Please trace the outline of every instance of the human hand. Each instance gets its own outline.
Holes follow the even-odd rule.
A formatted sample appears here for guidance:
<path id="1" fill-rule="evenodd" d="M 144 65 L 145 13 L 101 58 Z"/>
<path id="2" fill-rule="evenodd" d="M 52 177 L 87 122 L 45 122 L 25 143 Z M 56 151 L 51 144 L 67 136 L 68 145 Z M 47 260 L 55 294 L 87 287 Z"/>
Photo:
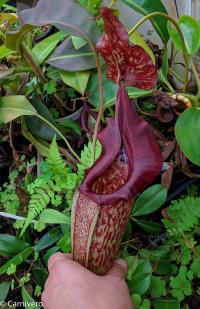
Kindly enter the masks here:
<path id="1" fill-rule="evenodd" d="M 49 273 L 49 278 L 48 278 L 41 298 L 44 305 L 44 309 L 53 309 L 57 308 L 62 309 L 133 309 L 133 306 L 125 279 L 127 270 L 127 266 L 123 260 L 119 260 L 115 262 L 111 270 L 104 276 L 99 276 L 93 273 L 71 259 L 73 255 L 60 253 L 56 253 L 51 256 L 48 263 Z"/>

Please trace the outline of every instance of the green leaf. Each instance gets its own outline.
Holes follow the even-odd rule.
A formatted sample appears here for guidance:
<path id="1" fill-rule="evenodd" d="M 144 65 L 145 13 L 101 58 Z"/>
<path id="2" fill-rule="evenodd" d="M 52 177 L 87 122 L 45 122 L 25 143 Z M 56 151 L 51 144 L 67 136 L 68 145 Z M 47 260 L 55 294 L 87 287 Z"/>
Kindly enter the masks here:
<path id="1" fill-rule="evenodd" d="M 0 275 L 4 274 L 11 265 L 12 264 L 16 265 L 17 266 L 26 261 L 28 257 L 32 254 L 33 250 L 33 248 L 31 247 L 26 248 L 24 251 L 23 251 L 18 254 L 12 258 L 10 260 L 0 267 Z"/>
<path id="2" fill-rule="evenodd" d="M 0 7 L 9 1 L 10 0 L 0 0 Z"/>
<path id="3" fill-rule="evenodd" d="M 151 292 L 151 297 L 155 297 L 154 298 L 162 296 L 166 296 L 166 281 L 165 281 L 159 277 L 153 276 L 152 275 L 150 288 Z"/>
<path id="4" fill-rule="evenodd" d="M 148 299 L 144 299 L 140 307 L 138 308 L 141 309 L 150 309 L 151 305 L 150 301 Z"/>
<path id="5" fill-rule="evenodd" d="M 133 43 L 133 44 L 141 46 L 151 58 L 154 63 L 155 63 L 155 57 L 152 51 L 147 44 L 144 39 L 139 33 L 135 31 L 136 32 L 133 32 L 129 38 L 131 43 Z"/>
<path id="6" fill-rule="evenodd" d="M 48 24 L 54 25 L 60 30 L 64 30 L 71 35 L 82 36 L 96 43 L 98 40 L 100 35 L 100 31 L 91 15 L 73 0 L 42 0 L 44 1 L 39 1 L 35 7 L 28 10 L 24 10 L 20 12 L 20 30 L 17 32 L 9 33 L 7 36 L 7 47 L 11 46 L 16 48 L 17 46 L 23 38 L 24 34 L 28 32 L 33 27 L 40 26 Z"/>
<path id="7" fill-rule="evenodd" d="M 196 20 L 193 17 L 184 15 L 180 17 L 178 22 L 181 30 L 183 34 L 187 51 L 190 55 L 194 53 L 199 50 L 200 44 L 200 23 Z M 176 29 L 172 27 L 172 26 L 169 22 L 168 25 L 168 31 L 172 40 L 178 50 L 182 51 L 182 46 L 181 42 L 180 37 Z"/>
<path id="8" fill-rule="evenodd" d="M 99 14 L 99 8 L 101 4 L 104 1 L 102 0 L 78 0 L 78 2 L 92 14 L 95 15 Z"/>
<path id="9" fill-rule="evenodd" d="M 146 215 L 153 212 L 162 206 L 165 201 L 167 197 L 167 188 L 162 185 L 158 184 L 152 186 L 147 189 L 141 194 L 140 194 L 135 203 L 132 213 L 133 216 L 137 216 Z"/>
<path id="10" fill-rule="evenodd" d="M 55 131 L 44 122 L 36 117 L 32 117 L 28 116 L 27 118 L 26 116 L 26 123 L 27 127 L 31 132 L 33 134 L 38 137 L 43 138 L 48 140 L 52 140 L 55 135 Z M 40 101 L 37 99 L 32 99 L 32 104 L 35 108 L 40 116 L 47 120 L 55 127 L 63 133 L 67 132 L 64 126 L 60 126 L 53 118 L 50 112 L 46 106 Z M 61 138 L 58 135 L 57 138 Z"/>
<path id="11" fill-rule="evenodd" d="M 174 298 L 162 298 L 164 299 L 159 299 L 154 301 L 154 309 L 180 309 L 180 304 L 178 300 Z"/>
<path id="12" fill-rule="evenodd" d="M 67 118 L 67 120 L 64 116 L 64 118 L 57 119 L 56 122 L 57 122 L 61 125 L 67 127 L 65 128 L 72 129 L 77 135 L 81 136 L 81 131 L 80 124 L 77 122 L 76 122 L 73 120 Z"/>
<path id="13" fill-rule="evenodd" d="M 45 265 L 48 265 L 48 261 L 51 255 L 59 251 L 61 249 L 57 246 L 55 246 L 47 250 L 44 256 L 44 259 Z"/>
<path id="14" fill-rule="evenodd" d="M 138 294 L 134 294 L 131 296 L 134 306 L 135 304 L 136 308 L 140 305 L 142 300 L 140 295 Z"/>
<path id="15" fill-rule="evenodd" d="M 21 239 L 20 239 L 15 236 L 8 234 L 0 234 L 0 256 L 7 257 L 9 257 L 19 253 L 29 247 L 30 245 Z"/>
<path id="16" fill-rule="evenodd" d="M 179 268 L 179 272 L 177 276 L 175 277 L 171 277 L 170 280 L 170 286 L 172 289 L 172 295 L 177 298 L 178 298 L 179 301 L 181 301 L 186 297 L 184 296 L 188 296 L 192 294 L 192 288 L 190 280 L 187 279 L 187 270 L 186 266 L 182 266 Z"/>
<path id="17" fill-rule="evenodd" d="M 0 303 L 4 301 L 5 301 L 6 298 L 9 292 L 10 287 L 10 283 L 12 282 L 7 281 L 0 284 Z"/>
<path id="18" fill-rule="evenodd" d="M 149 289 L 151 277 L 148 273 L 141 273 L 134 276 L 131 281 L 131 286 L 129 283 L 129 285 L 131 292 L 132 293 L 142 295 Z"/>
<path id="19" fill-rule="evenodd" d="M 14 52 L 8 48 L 4 45 L 3 45 L 1 46 L 0 47 L 0 59 L 2 59 L 8 56 Z"/>
<path id="20" fill-rule="evenodd" d="M 72 43 L 72 39 L 68 38 L 61 44 L 56 49 L 51 55 L 48 60 L 47 63 L 59 69 L 66 71 L 76 72 L 77 71 L 83 71 L 91 69 L 96 67 L 96 65 L 93 52 L 92 51 L 88 44 L 84 46 L 77 50 L 74 47 Z"/>
<path id="21" fill-rule="evenodd" d="M 28 139 L 35 147 L 40 155 L 47 157 L 49 153 L 49 144 L 47 142 L 42 139 L 38 137 L 33 135 L 29 130 L 27 127 L 26 122 L 24 118 L 24 116 L 21 121 L 21 125 L 22 133 L 26 139 Z"/>
<path id="22" fill-rule="evenodd" d="M 199 149 L 200 141 L 200 109 L 194 108 L 190 108 L 186 110 L 185 110 L 179 117 L 176 123 L 175 128 L 175 133 L 177 141 L 181 149 L 189 160 L 198 165 L 200 165 L 200 153 Z"/>
<path id="23" fill-rule="evenodd" d="M 21 291 L 22 295 L 22 298 L 25 305 L 24 304 L 25 308 L 26 309 L 31 309 L 36 308 L 34 309 L 39 309 L 41 308 L 37 303 L 31 296 L 27 290 L 26 288 L 22 287 Z"/>
<path id="24" fill-rule="evenodd" d="M 37 243 L 35 247 L 38 251 L 44 250 L 45 249 L 51 246 L 59 240 L 63 235 L 59 228 L 54 228 L 44 235 Z"/>
<path id="25" fill-rule="evenodd" d="M 131 279 L 128 284 L 131 292 L 131 294 L 136 294 L 143 295 L 148 289 L 150 285 L 151 276 L 152 268 L 150 263 L 148 259 L 144 259 L 139 261 L 137 266 L 133 274 Z"/>
<path id="26" fill-rule="evenodd" d="M 41 64 L 50 54 L 55 48 L 60 41 L 64 39 L 67 35 L 67 33 L 63 31 L 59 31 L 59 32 L 47 37 L 37 44 L 36 44 L 32 50 L 32 53 L 36 59 L 38 64 Z"/>
<path id="27" fill-rule="evenodd" d="M 5 96 L 0 98 L 0 122 L 5 123 L 7 123 L 17 118 L 18 117 L 25 115 L 37 115 L 37 111 L 35 109 L 24 96 L 20 95 L 15 95 L 17 96 Z"/>
<path id="28" fill-rule="evenodd" d="M 55 80 L 51 80 L 47 82 L 46 82 L 43 87 L 43 90 L 47 92 L 48 94 L 52 94 L 56 92 L 56 88 L 57 84 Z"/>
<path id="29" fill-rule="evenodd" d="M 71 252 L 71 235 L 69 231 L 68 233 L 64 233 L 66 234 L 57 242 L 57 246 L 59 246 L 59 248 L 63 251 L 61 252 L 67 253 Z"/>
<path id="30" fill-rule="evenodd" d="M 87 43 L 87 42 L 83 37 L 73 36 L 71 37 L 74 48 L 77 50 L 86 45 Z"/>
<path id="31" fill-rule="evenodd" d="M 88 81 L 90 76 L 90 71 L 80 71 L 74 72 L 64 71 L 60 71 L 60 75 L 63 81 L 66 85 L 70 86 L 83 95 L 87 86 Z"/>
<path id="32" fill-rule="evenodd" d="M 158 223 L 146 220 L 136 220 L 135 223 L 139 226 L 145 231 L 152 234 L 158 234 L 162 231 L 163 227 L 163 225 L 159 224 Z"/>
<path id="33" fill-rule="evenodd" d="M 134 10 L 135 10 L 144 15 L 147 15 L 154 12 L 161 12 L 167 14 L 168 14 L 161 0 L 151 1 L 153 0 L 122 0 L 122 2 Z M 155 29 L 161 38 L 164 44 L 168 43 L 169 36 L 167 30 L 167 20 L 162 17 L 155 17 L 151 19 L 153 25 Z"/>
<path id="34" fill-rule="evenodd" d="M 104 107 L 105 109 L 115 104 L 117 89 L 118 89 L 118 85 L 113 83 L 109 80 L 106 77 L 106 75 L 104 71 L 103 73 L 103 79 L 104 99 Z M 90 79 L 88 84 L 87 91 L 89 93 L 89 97 L 88 100 L 94 107 L 97 111 L 99 108 L 99 88 L 98 79 L 98 75 L 96 72 Z M 138 88 L 132 87 L 127 87 L 128 91 L 129 97 L 134 98 L 136 98 L 151 95 L 153 90 L 143 90 Z"/>
<path id="35" fill-rule="evenodd" d="M 70 217 L 54 209 L 46 209 L 41 213 L 39 221 L 44 222 L 42 223 L 53 224 L 70 224 Z"/>

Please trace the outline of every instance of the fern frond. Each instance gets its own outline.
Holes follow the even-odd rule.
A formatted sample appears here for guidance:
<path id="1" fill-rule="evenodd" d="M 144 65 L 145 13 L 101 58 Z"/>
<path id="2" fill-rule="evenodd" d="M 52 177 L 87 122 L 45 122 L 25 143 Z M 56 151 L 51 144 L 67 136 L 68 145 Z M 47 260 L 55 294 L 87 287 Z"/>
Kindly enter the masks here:
<path id="1" fill-rule="evenodd" d="M 59 152 L 58 146 L 56 142 L 56 137 L 54 137 L 51 144 L 49 151 L 49 154 L 46 161 L 49 165 L 51 171 L 54 177 L 57 175 L 57 176 L 67 178 L 69 170 L 66 166 L 66 165 Z"/>
<path id="2" fill-rule="evenodd" d="M 36 180 L 32 183 L 27 186 L 27 190 L 31 197 L 28 207 L 28 214 L 22 230 L 20 235 L 22 235 L 30 224 L 36 217 L 38 215 L 46 208 L 49 203 L 50 203 L 55 206 L 57 206 L 61 204 L 62 203 L 62 199 L 57 193 L 61 191 L 59 187 L 55 185 L 53 181 L 44 179 L 43 180 L 42 175 L 40 178 L 36 178 Z"/>
<path id="3" fill-rule="evenodd" d="M 185 198 L 173 201 L 171 205 L 169 206 L 168 211 L 167 213 L 171 220 L 163 220 L 164 223 L 167 228 L 167 229 L 174 228 L 179 231 L 182 232 L 186 232 L 190 231 L 196 227 L 199 223 L 200 217 L 200 198 L 190 196 L 186 196 Z"/>
<path id="4" fill-rule="evenodd" d="M 81 153 L 81 162 L 83 162 L 84 163 L 79 163 L 77 164 L 78 170 L 78 174 L 77 172 L 78 178 L 78 184 L 80 184 L 81 183 L 83 179 L 85 174 L 85 170 L 89 168 L 93 165 L 93 146 L 91 142 L 89 141 L 88 145 L 84 145 L 84 148 Z M 95 150 L 95 156 L 96 160 L 98 159 L 101 153 L 102 149 L 102 147 L 99 141 L 97 139 Z"/>
<path id="5" fill-rule="evenodd" d="M 21 234 L 22 235 L 33 220 L 50 204 L 56 207 L 62 204 L 64 198 L 70 208 L 73 199 L 73 195 L 75 190 L 84 178 L 85 170 L 90 167 L 93 163 L 93 153 L 92 142 L 85 146 L 81 154 L 81 158 L 82 164 L 78 164 L 78 174 L 74 173 L 66 166 L 64 161 L 61 156 L 55 138 L 54 138 L 50 147 L 49 154 L 46 160 L 42 166 L 42 175 L 29 184 L 26 189 L 30 195 L 30 201 L 28 207 L 28 211 L 27 218 L 22 229 Z M 96 147 L 96 152 L 95 157 L 98 158 L 101 152 L 101 145 L 98 141 Z"/>

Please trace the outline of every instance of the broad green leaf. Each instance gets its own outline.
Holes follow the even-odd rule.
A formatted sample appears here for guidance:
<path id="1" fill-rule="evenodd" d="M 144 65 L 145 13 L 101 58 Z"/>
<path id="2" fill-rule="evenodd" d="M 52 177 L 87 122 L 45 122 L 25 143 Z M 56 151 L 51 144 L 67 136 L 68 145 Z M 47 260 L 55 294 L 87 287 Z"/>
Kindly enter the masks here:
<path id="1" fill-rule="evenodd" d="M 70 224 L 70 216 L 67 216 L 67 215 L 60 212 L 54 209 L 46 209 L 41 213 L 39 221 L 44 222 L 42 223 L 53 224 Z"/>
<path id="2" fill-rule="evenodd" d="M 33 253 L 33 248 L 31 247 L 26 248 L 24 251 L 23 251 L 19 253 L 15 256 L 13 257 L 8 261 L 0 267 L 0 275 L 4 274 L 11 265 L 12 264 L 16 265 L 17 266 L 26 261 L 29 256 Z"/>
<path id="3" fill-rule="evenodd" d="M 3 45 L 1 46 L 0 47 L 0 59 L 2 59 L 8 56 L 14 52 L 8 48 L 4 45 Z"/>
<path id="4" fill-rule="evenodd" d="M 15 95 L 17 96 L 5 96 L 0 98 L 0 122 L 5 123 L 7 123 L 17 118 L 18 117 L 25 115 L 37 115 L 37 111 L 35 109 L 24 96 L 20 95 Z"/>
<path id="5" fill-rule="evenodd" d="M 135 10 L 144 15 L 147 15 L 154 12 L 161 12 L 167 14 L 168 14 L 161 0 L 151 1 L 153 0 L 122 0 L 122 2 L 134 10 Z M 162 17 L 155 17 L 151 19 L 153 25 L 155 29 L 161 38 L 164 44 L 166 44 L 169 38 L 169 36 L 167 30 L 167 20 Z"/>
<path id="6" fill-rule="evenodd" d="M 9 292 L 11 282 L 7 281 L 0 284 L 0 303 L 4 301 L 5 301 L 6 298 Z"/>
<path id="7" fill-rule="evenodd" d="M 104 107 L 105 109 L 115 104 L 117 89 L 118 89 L 118 85 L 113 83 L 109 80 L 106 78 L 105 71 L 103 74 L 103 80 L 104 100 Z M 87 91 L 89 93 L 89 97 L 88 100 L 94 107 L 97 111 L 99 108 L 99 92 L 98 75 L 94 74 L 90 79 L 88 84 Z M 153 90 L 143 90 L 138 88 L 132 87 L 127 87 L 128 93 L 130 98 L 136 98 L 144 96 L 147 96 L 152 94 Z"/>
<path id="8" fill-rule="evenodd" d="M 133 301 L 133 303 L 136 307 L 137 308 L 141 303 L 142 299 L 140 295 L 138 294 L 133 294 L 131 297 Z"/>
<path id="9" fill-rule="evenodd" d="M 175 133 L 177 141 L 181 149 L 187 158 L 194 163 L 198 165 L 200 165 L 200 109 L 196 108 L 190 108 L 186 110 L 179 116 L 179 117 L 176 123 L 175 128 Z"/>
<path id="10" fill-rule="evenodd" d="M 0 15 L 0 25 L 5 24 L 3 23 L 7 22 L 11 25 L 17 21 L 17 15 L 13 13 L 7 13 L 1 12 Z"/>
<path id="11" fill-rule="evenodd" d="M 164 298 L 156 300 L 154 302 L 154 309 L 181 309 L 180 304 L 178 300 L 174 298 Z"/>
<path id="12" fill-rule="evenodd" d="M 75 89 L 75 90 L 83 95 L 87 86 L 88 81 L 90 76 L 90 72 L 88 71 L 80 71 L 74 72 L 64 71 L 60 71 L 60 75 L 64 83 L 69 86 Z"/>
<path id="13" fill-rule="evenodd" d="M 136 44 L 134 45 L 138 45 L 143 48 L 146 52 L 151 58 L 154 63 L 155 63 L 155 57 L 152 51 L 147 44 L 144 39 L 139 33 L 135 31 L 136 32 L 133 32 L 129 38 L 131 43 Z"/>
<path id="14" fill-rule="evenodd" d="M 21 122 L 21 128 L 23 136 L 31 142 L 37 150 L 40 155 L 47 157 L 49 153 L 49 144 L 44 140 L 38 137 L 33 135 L 27 127 L 26 122 L 24 118 L 25 117 L 22 117 Z"/>
<path id="15" fill-rule="evenodd" d="M 146 220 L 139 220 L 135 221 L 138 226 L 139 226 L 145 231 L 152 234 L 158 234 L 162 231 L 163 227 L 163 225 L 159 224 L 158 223 Z"/>
<path id="16" fill-rule="evenodd" d="M 0 0 L 0 7 L 8 2 L 10 0 Z"/>
<path id="17" fill-rule="evenodd" d="M 67 127 L 65 128 L 72 129 L 77 135 L 81 136 L 81 131 L 80 124 L 74 120 L 69 119 L 65 119 L 65 117 L 63 118 L 57 119 L 56 122 L 57 122 L 61 125 Z"/>
<path id="18" fill-rule="evenodd" d="M 144 259 L 139 261 L 137 266 L 131 279 L 129 282 L 129 286 L 131 293 L 142 295 L 147 291 L 150 285 L 151 275 L 152 271 L 152 267 L 148 259 Z"/>
<path id="19" fill-rule="evenodd" d="M 142 295 L 149 289 L 151 277 L 150 274 L 146 273 L 140 273 L 133 277 L 133 279 L 131 281 L 131 286 L 129 285 L 131 293 Z"/>
<path id="20" fill-rule="evenodd" d="M 44 250 L 45 249 L 51 246 L 59 240 L 63 235 L 63 234 L 60 229 L 61 228 L 54 228 L 44 235 L 37 243 L 35 247 L 38 251 Z"/>
<path id="21" fill-rule="evenodd" d="M 31 132 L 34 135 L 40 138 L 50 140 L 55 136 L 55 131 L 50 127 L 43 121 L 37 117 L 28 116 L 27 118 L 26 116 L 26 123 L 27 127 Z M 45 119 L 49 121 L 52 125 L 64 133 L 66 132 L 66 128 L 63 126 L 61 126 L 55 121 L 47 107 L 40 101 L 39 102 L 38 98 L 33 98 L 31 102 L 33 106 L 37 111 L 37 113 Z M 59 137 L 57 136 L 57 138 L 61 138 Z"/>
<path id="22" fill-rule="evenodd" d="M 36 7 L 32 8 L 28 10 L 23 10 L 19 13 L 20 21 L 20 28 L 18 32 L 9 33 L 7 36 L 7 47 L 11 46 L 17 48 L 20 42 L 23 38 L 23 34 L 27 33 L 33 27 L 35 27 L 50 24 L 56 26 L 60 30 L 64 30 L 71 35 L 82 36 L 89 39 L 95 43 L 98 41 L 100 34 L 99 28 L 97 26 L 95 21 L 90 14 L 73 0 L 42 0 L 37 3 Z"/>
<path id="23" fill-rule="evenodd" d="M 74 48 L 77 50 L 86 45 L 87 43 L 87 42 L 83 37 L 73 36 L 71 37 Z"/>
<path id="24" fill-rule="evenodd" d="M 140 194 L 135 203 L 132 213 L 133 216 L 139 216 L 146 215 L 153 212 L 162 206 L 166 200 L 167 196 L 167 188 L 162 185 L 158 184 L 152 186 L 147 189 L 141 194 Z"/>
<path id="25" fill-rule="evenodd" d="M 59 246 L 59 248 L 63 251 L 61 252 L 67 253 L 71 252 L 71 233 L 69 232 L 67 233 L 65 233 L 63 237 L 57 242 L 57 246 Z"/>
<path id="26" fill-rule="evenodd" d="M 184 15 L 179 18 L 179 25 L 184 37 L 186 47 L 188 54 L 192 54 L 196 52 L 200 47 L 200 23 L 196 20 L 193 17 Z M 181 42 L 180 37 L 176 29 L 169 23 L 168 24 L 168 31 L 172 40 L 178 50 L 179 49 L 181 52 L 183 47 Z"/>
<path id="27" fill-rule="evenodd" d="M 34 309 L 39 309 L 41 308 L 31 296 L 27 290 L 26 288 L 22 287 L 21 291 L 22 295 L 22 298 L 25 305 L 24 304 L 25 308 L 26 309 L 31 309 L 36 308 Z"/>
<path id="28" fill-rule="evenodd" d="M 67 33 L 63 31 L 59 31 L 59 32 L 47 37 L 37 44 L 36 44 L 32 50 L 32 54 L 34 55 L 36 59 L 38 64 L 41 64 L 50 54 L 55 48 L 60 41 L 64 39 L 67 35 Z"/>
<path id="29" fill-rule="evenodd" d="M 19 253 L 20 252 L 24 250 L 28 247 L 30 246 L 30 245 L 21 239 L 20 239 L 15 236 L 8 234 L 0 234 L 0 256 L 7 257 L 9 257 Z"/>
<path id="30" fill-rule="evenodd" d="M 72 71 L 70 72 L 83 71 L 88 70 L 96 67 L 96 65 L 93 52 L 92 51 L 88 44 L 84 46 L 77 50 L 74 47 L 72 43 L 72 39 L 68 38 L 62 43 L 56 49 L 50 56 L 47 62 L 48 64 L 52 65 L 52 66 L 65 71 Z"/>
<path id="31" fill-rule="evenodd" d="M 44 259 L 45 265 L 48 265 L 48 261 L 51 255 L 59 251 L 60 250 L 59 246 L 55 246 L 47 250 L 44 256 Z"/>

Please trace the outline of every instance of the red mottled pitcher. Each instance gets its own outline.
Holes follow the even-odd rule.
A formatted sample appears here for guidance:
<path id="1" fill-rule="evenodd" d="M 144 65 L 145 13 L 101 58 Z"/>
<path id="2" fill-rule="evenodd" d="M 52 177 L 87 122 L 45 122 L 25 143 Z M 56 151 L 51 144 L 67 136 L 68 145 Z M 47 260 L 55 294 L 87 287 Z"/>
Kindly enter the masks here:
<path id="1" fill-rule="evenodd" d="M 102 153 L 100 157 L 90 169 L 86 173 L 85 178 L 78 191 L 76 192 L 72 209 L 72 246 L 74 259 L 97 274 L 103 275 L 109 270 L 118 251 L 133 204 L 134 197 L 141 191 L 147 187 L 160 172 L 162 164 L 162 158 L 160 150 L 155 138 L 149 129 L 147 123 L 138 116 L 131 106 L 131 102 L 128 97 L 125 89 L 122 85 L 118 90 L 116 112 L 115 118 L 108 119 L 108 126 L 97 136 L 102 146 Z"/>
<path id="2" fill-rule="evenodd" d="M 132 46 L 129 42 L 128 34 L 125 28 L 120 22 L 112 9 L 106 8 L 101 8 L 101 15 L 104 20 L 104 32 L 101 38 L 97 44 L 97 49 L 104 59 L 107 66 L 107 77 L 113 81 L 121 85 L 117 93 L 115 118 L 107 119 L 107 127 L 97 135 L 102 147 L 102 152 L 100 157 L 90 169 L 86 173 L 84 180 L 74 197 L 74 201 L 72 209 L 72 247 L 74 260 L 80 263 L 97 274 L 104 275 L 110 268 L 119 249 L 120 244 L 136 195 L 147 187 L 160 172 L 162 164 L 162 157 L 160 149 L 153 134 L 149 129 L 147 123 L 138 116 L 131 106 L 131 102 L 123 85 L 127 85 L 137 87 L 143 89 L 150 89 L 156 86 L 157 74 L 155 66 L 151 59 L 140 46 Z"/>

